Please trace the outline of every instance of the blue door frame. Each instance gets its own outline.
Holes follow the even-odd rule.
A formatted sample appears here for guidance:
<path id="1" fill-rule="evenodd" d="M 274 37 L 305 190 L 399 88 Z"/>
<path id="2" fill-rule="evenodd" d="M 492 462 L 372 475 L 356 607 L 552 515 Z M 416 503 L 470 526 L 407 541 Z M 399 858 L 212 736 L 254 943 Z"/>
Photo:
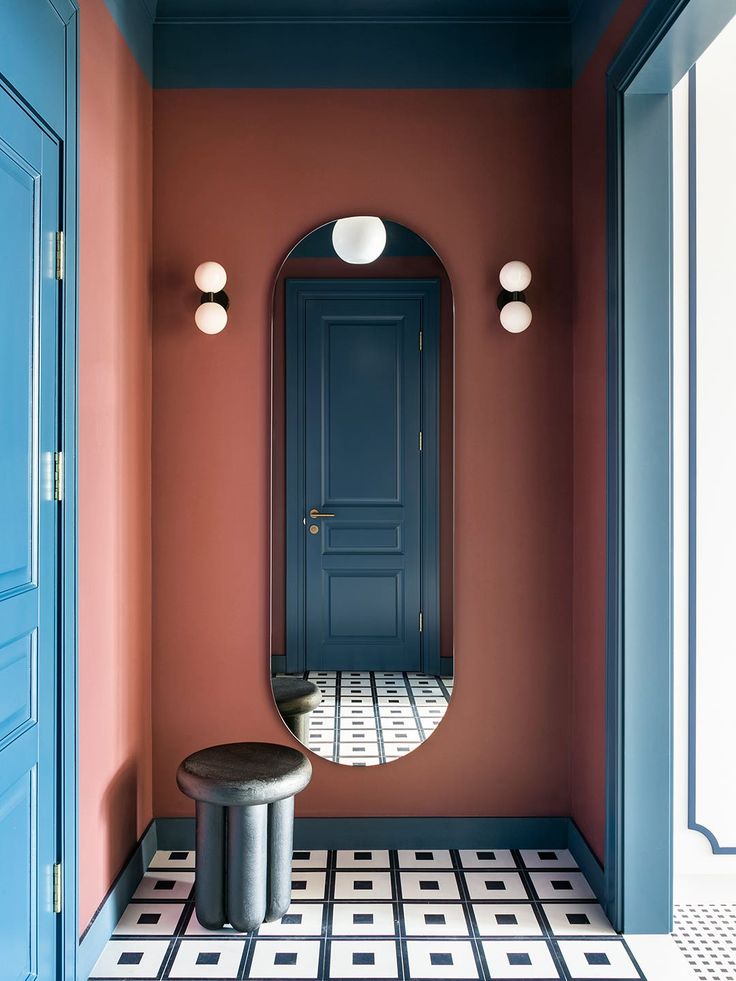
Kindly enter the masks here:
<path id="1" fill-rule="evenodd" d="M 419 472 L 421 508 L 420 544 L 421 590 L 419 605 L 423 615 L 423 628 L 420 638 L 420 670 L 434 674 L 440 674 L 439 621 L 440 617 L 439 562 L 439 281 L 435 279 L 409 280 L 360 279 L 289 279 L 286 283 L 286 556 L 286 671 L 293 672 L 305 671 L 307 595 L 306 568 L 307 560 L 305 514 L 314 501 L 307 502 L 307 454 L 304 409 L 306 402 L 305 316 L 299 316 L 307 304 L 333 300 L 340 295 L 352 298 L 394 299 L 399 304 L 418 300 L 419 320 L 417 326 L 423 333 L 420 367 L 421 406 L 417 421 L 422 433 L 422 448 Z"/>
<path id="2" fill-rule="evenodd" d="M 667 933 L 672 923 L 672 369 L 671 91 L 736 12 L 736 0 L 652 0 L 610 69 L 607 76 L 609 315 L 607 382 L 607 759 L 606 905 L 615 928 L 632 933 Z"/>
<path id="3" fill-rule="evenodd" d="M 76 587 L 77 549 L 77 422 L 78 314 L 78 80 L 79 11 L 76 0 L 25 0 L 21 3 L 0 3 L 0 80 L 25 106 L 27 111 L 57 140 L 61 154 L 61 228 L 64 232 L 66 259 L 59 314 L 58 418 L 60 447 L 64 455 L 63 496 L 59 504 L 58 669 L 57 699 L 58 715 L 58 853 L 62 866 L 61 895 L 62 903 L 58 931 L 60 951 L 58 977 L 70 981 L 77 977 L 78 919 L 77 894 L 78 869 L 77 700 L 77 604 Z"/>

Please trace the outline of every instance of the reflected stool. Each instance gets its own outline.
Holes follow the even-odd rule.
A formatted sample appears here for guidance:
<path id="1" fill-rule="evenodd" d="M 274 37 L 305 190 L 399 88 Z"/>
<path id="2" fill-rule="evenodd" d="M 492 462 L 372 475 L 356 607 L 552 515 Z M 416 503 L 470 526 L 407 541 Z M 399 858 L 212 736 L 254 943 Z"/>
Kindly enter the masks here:
<path id="1" fill-rule="evenodd" d="M 313 683 L 298 677 L 286 676 L 272 677 L 272 691 L 278 709 L 284 721 L 293 734 L 303 743 L 307 744 L 309 733 L 309 713 L 319 705 L 322 697 L 319 688 Z"/>
<path id="2" fill-rule="evenodd" d="M 252 932 L 262 923 L 280 919 L 289 907 L 291 896 L 291 872 L 293 837 L 294 796 L 308 785 L 312 771 L 311 764 L 301 752 L 290 747 L 265 743 L 235 743 L 211 747 L 192 754 L 181 763 L 177 772 L 177 783 L 182 792 L 196 801 L 196 870 L 195 905 L 198 920 L 206 929 L 219 929 L 229 922 L 237 932 Z"/>

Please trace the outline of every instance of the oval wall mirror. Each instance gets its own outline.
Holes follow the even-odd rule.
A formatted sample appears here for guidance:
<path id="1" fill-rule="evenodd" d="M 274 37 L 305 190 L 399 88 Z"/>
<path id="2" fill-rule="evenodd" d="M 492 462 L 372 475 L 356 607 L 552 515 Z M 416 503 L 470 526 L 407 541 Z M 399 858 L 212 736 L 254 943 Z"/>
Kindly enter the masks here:
<path id="1" fill-rule="evenodd" d="M 442 721 L 453 691 L 453 304 L 450 284 L 442 262 L 425 240 L 401 224 L 374 216 L 357 216 L 332 221 L 310 232 L 292 249 L 279 271 L 274 289 L 272 348 L 272 511 L 271 666 L 273 696 L 284 722 L 311 752 L 333 762 L 359 767 L 392 762 L 421 747 Z"/>

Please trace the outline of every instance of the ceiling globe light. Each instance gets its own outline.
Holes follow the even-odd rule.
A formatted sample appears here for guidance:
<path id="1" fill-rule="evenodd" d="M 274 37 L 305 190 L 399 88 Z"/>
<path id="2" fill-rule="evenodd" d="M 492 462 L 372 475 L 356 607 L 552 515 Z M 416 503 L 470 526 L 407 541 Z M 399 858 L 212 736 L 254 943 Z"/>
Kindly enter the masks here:
<path id="1" fill-rule="evenodd" d="M 368 264 L 379 258 L 386 246 L 387 237 L 385 225 L 380 218 L 371 216 L 356 216 L 343 218 L 335 222 L 332 235 L 333 246 L 338 256 L 344 261 L 351 264 Z"/>

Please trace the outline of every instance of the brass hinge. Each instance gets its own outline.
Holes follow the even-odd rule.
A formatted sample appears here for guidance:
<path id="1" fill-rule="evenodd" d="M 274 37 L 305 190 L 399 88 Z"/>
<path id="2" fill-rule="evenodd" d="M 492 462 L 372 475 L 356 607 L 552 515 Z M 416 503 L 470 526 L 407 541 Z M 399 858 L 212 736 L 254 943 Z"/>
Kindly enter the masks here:
<path id="1" fill-rule="evenodd" d="M 419 330 L 419 351 L 421 352 L 423 349 L 423 331 Z"/>
<path id="2" fill-rule="evenodd" d="M 64 280 L 65 264 L 65 236 L 63 231 L 58 231 L 56 234 L 56 279 L 60 281 Z"/>
<path id="3" fill-rule="evenodd" d="M 418 447 L 420 452 L 422 452 L 423 448 L 423 435 L 422 431 L 419 432 Z"/>
<path id="4" fill-rule="evenodd" d="M 63 465 L 64 463 L 62 450 L 54 452 L 54 501 L 63 501 L 63 490 L 64 472 Z"/>
<path id="5" fill-rule="evenodd" d="M 53 912 L 57 914 L 62 912 L 62 868 L 60 862 L 53 865 Z"/>
<path id="6" fill-rule="evenodd" d="M 419 615 L 419 632 L 422 633 L 423 631 L 423 614 L 420 610 Z"/>

